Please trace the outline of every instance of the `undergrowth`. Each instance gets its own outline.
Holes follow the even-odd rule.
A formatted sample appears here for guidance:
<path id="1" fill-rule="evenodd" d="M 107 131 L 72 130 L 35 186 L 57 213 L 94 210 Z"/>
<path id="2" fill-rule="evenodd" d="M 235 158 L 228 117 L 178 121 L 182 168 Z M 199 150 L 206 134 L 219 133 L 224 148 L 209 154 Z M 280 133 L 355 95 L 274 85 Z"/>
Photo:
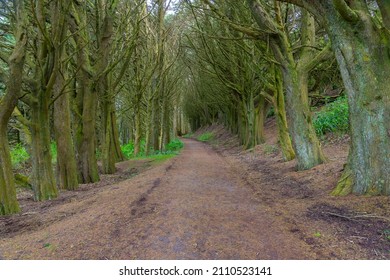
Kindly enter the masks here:
<path id="1" fill-rule="evenodd" d="M 321 136 L 329 132 L 337 132 L 344 133 L 348 132 L 349 128 L 349 117 L 348 119 L 349 110 L 347 101 L 347 97 L 340 97 L 335 101 L 331 103 L 326 105 L 319 111 L 315 113 L 314 120 L 314 125 L 317 135 Z"/>
<path id="2" fill-rule="evenodd" d="M 23 167 L 24 164 L 29 160 L 30 156 L 25 147 L 20 143 L 17 144 L 17 145 L 12 148 L 10 153 L 11 155 L 11 160 L 13 168 L 17 169 Z"/>
<path id="3" fill-rule="evenodd" d="M 197 140 L 204 142 L 206 142 L 212 140 L 214 138 L 214 134 L 211 132 L 208 132 L 204 133 L 197 137 Z"/>
<path id="4" fill-rule="evenodd" d="M 139 154 L 136 156 L 134 156 L 134 144 L 133 142 L 129 142 L 129 143 L 121 146 L 122 151 L 126 158 L 127 159 L 133 159 L 152 158 L 156 160 L 164 160 L 174 156 L 177 155 L 184 145 L 183 142 L 178 139 L 175 139 L 168 143 L 163 151 L 150 151 L 149 155 L 147 157 L 145 154 L 145 141 L 143 140 L 141 141 L 140 150 Z"/>

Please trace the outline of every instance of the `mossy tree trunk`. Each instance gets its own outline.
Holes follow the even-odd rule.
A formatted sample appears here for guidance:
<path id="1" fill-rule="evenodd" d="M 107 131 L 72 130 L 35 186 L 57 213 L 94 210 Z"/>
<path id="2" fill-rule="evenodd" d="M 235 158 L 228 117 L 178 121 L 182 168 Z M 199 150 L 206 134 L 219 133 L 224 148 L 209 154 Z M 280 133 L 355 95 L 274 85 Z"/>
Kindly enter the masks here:
<path id="1" fill-rule="evenodd" d="M 6 92 L 0 102 L 0 215 L 6 215 L 19 212 L 20 210 L 16 195 L 15 183 L 13 174 L 7 131 L 8 122 L 17 103 L 22 89 L 23 68 L 25 60 L 27 40 L 27 34 L 26 30 L 27 26 L 26 21 L 26 13 L 24 5 L 22 1 L 17 1 L 15 8 L 15 27 L 14 31 L 15 37 L 15 46 L 8 60 L 9 74 L 5 81 L 6 85 Z"/>
<path id="2" fill-rule="evenodd" d="M 279 142 L 284 160 L 288 161 L 295 159 L 295 153 L 292 144 L 290 135 L 288 129 L 286 111 L 285 107 L 285 103 L 283 89 L 283 83 L 281 75 L 279 70 L 275 69 L 274 75 L 275 81 L 274 79 L 275 86 L 273 99 L 273 103 L 278 131 Z"/>
<path id="3" fill-rule="evenodd" d="M 80 69 L 76 75 L 77 84 L 76 82 L 75 116 L 77 129 L 75 138 L 77 155 L 77 160 L 79 172 L 79 179 L 81 183 L 93 183 L 100 180 L 98 170 L 96 155 L 96 127 L 97 92 L 92 87 L 91 79 L 94 75 L 90 60 L 90 53 L 88 44 L 89 40 L 89 36 L 85 28 L 87 21 L 85 14 L 83 12 L 85 9 L 80 2 L 75 1 L 72 6 L 70 22 L 70 26 L 77 49 L 77 69 Z"/>
<path id="4" fill-rule="evenodd" d="M 58 191 L 56 186 L 52 163 L 52 159 L 50 145 L 50 125 L 49 120 L 50 116 L 49 111 L 49 98 L 44 91 L 40 90 L 40 91 L 37 97 L 37 101 L 32 104 L 31 109 L 31 121 L 32 149 L 32 184 L 34 192 L 34 199 L 37 201 L 50 200 L 56 198 L 58 195 Z"/>
<path id="5" fill-rule="evenodd" d="M 390 40 L 389 31 L 384 28 L 380 29 L 374 23 L 364 1 L 356 1 L 353 5 L 337 9 L 334 5 L 329 3 L 323 4 L 326 12 L 325 16 L 329 32 L 346 90 L 349 103 L 351 143 L 348 166 L 334 193 L 339 194 L 351 192 L 358 194 L 379 194 L 390 195 L 390 86 L 389 82 L 390 64 Z M 383 20 L 386 24 L 386 15 Z"/>
<path id="6" fill-rule="evenodd" d="M 71 127 L 70 106 L 69 98 L 68 73 L 67 65 L 65 62 L 67 57 L 66 55 L 64 41 L 66 37 L 68 29 L 68 18 L 70 7 L 69 3 L 60 2 L 56 3 L 64 6 L 59 7 L 61 12 L 59 13 L 52 12 L 53 33 L 56 33 L 56 39 L 53 43 L 55 48 L 55 55 L 61 61 L 58 61 L 59 65 L 57 68 L 58 73 L 55 84 L 53 88 L 54 94 L 54 124 L 55 136 L 57 147 L 57 173 L 59 187 L 63 189 L 74 190 L 78 188 L 78 175 L 75 152 L 73 143 Z M 56 9 L 55 5 L 52 9 Z"/>
<path id="7" fill-rule="evenodd" d="M 315 66 L 320 61 L 326 57 L 327 51 L 325 50 L 321 52 L 310 61 L 306 61 L 306 51 L 294 57 L 292 49 L 281 18 L 281 13 L 279 5 L 275 2 L 275 17 L 271 16 L 263 5 L 263 4 L 255 0 L 248 0 L 253 15 L 260 28 L 270 35 L 269 38 L 270 46 L 275 58 L 279 63 L 281 72 L 283 76 L 283 81 L 286 94 L 288 125 L 297 161 L 297 166 L 298 170 L 309 169 L 325 161 L 325 157 L 321 148 L 312 123 L 312 119 L 310 110 L 306 95 L 307 93 L 307 85 L 301 77 L 302 74 L 307 75 Z M 313 29 L 312 20 L 302 21 L 302 29 Z M 302 32 L 302 41 L 310 43 L 312 38 L 307 35 L 308 39 L 303 37 L 312 32 Z"/>
<path id="8" fill-rule="evenodd" d="M 49 10 L 43 0 L 37 2 L 33 11 L 39 31 L 37 35 L 37 60 L 35 72 L 36 81 L 38 81 L 38 85 L 33 95 L 30 100 L 31 114 L 30 126 L 32 139 L 32 183 L 35 200 L 45 200 L 57 198 L 58 192 L 55 181 L 50 150 L 51 137 L 50 132 L 50 112 L 49 107 L 55 84 L 57 79 L 60 74 L 61 57 L 62 39 L 65 26 L 61 19 L 61 15 L 64 9 L 69 6 L 69 2 L 63 1 L 52 2 L 50 5 L 50 12 L 52 16 L 52 25 L 50 30 L 46 24 L 46 18 Z"/>

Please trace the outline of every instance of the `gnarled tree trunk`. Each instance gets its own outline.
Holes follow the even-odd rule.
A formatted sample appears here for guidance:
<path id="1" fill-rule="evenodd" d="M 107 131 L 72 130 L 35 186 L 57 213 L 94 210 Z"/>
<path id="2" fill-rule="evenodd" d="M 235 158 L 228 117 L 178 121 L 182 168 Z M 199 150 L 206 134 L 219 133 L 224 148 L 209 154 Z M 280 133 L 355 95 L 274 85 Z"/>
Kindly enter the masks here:
<path id="1" fill-rule="evenodd" d="M 6 93 L 0 103 L 0 215 L 5 215 L 19 212 L 20 210 L 16 196 L 16 192 L 11 160 L 7 131 L 8 122 L 17 103 L 22 87 L 23 68 L 25 59 L 27 39 L 26 28 L 26 16 L 23 2 L 17 1 L 15 7 L 16 13 L 15 40 L 16 40 L 14 49 L 8 60 L 9 64 L 9 75 L 6 82 Z"/>

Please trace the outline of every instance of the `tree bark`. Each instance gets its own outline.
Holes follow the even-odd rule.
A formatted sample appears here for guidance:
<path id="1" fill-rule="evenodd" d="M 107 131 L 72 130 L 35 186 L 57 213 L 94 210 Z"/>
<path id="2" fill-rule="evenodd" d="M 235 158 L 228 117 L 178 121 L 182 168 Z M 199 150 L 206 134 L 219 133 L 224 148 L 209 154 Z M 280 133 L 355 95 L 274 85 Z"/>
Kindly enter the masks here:
<path id="1" fill-rule="evenodd" d="M 321 148 L 312 123 L 310 108 L 306 101 L 305 88 L 307 93 L 307 85 L 300 78 L 301 74 L 308 74 L 310 68 L 305 65 L 305 67 L 300 66 L 299 58 L 304 58 L 298 56 L 298 62 L 296 62 L 287 36 L 283 27 L 281 20 L 280 10 L 279 6 L 275 4 L 276 19 L 272 18 L 258 1 L 252 0 L 248 0 L 253 15 L 260 28 L 265 29 L 272 35 L 269 38 L 270 45 L 275 58 L 279 63 L 283 78 L 284 87 L 286 91 L 287 113 L 289 128 L 297 161 L 297 169 L 302 170 L 309 169 L 324 162 L 325 158 Z"/>
<path id="2" fill-rule="evenodd" d="M 358 10 L 359 18 L 358 22 L 350 22 L 344 19 L 331 3 L 327 2 L 323 4 L 326 9 L 326 18 L 328 29 L 347 93 L 350 113 L 350 121 L 351 145 L 348 166 L 334 193 L 349 193 L 342 190 L 348 189 L 357 194 L 379 194 L 390 195 L 390 86 L 388 82 L 390 70 L 390 49 L 388 33 L 377 29 L 373 24 L 368 10 L 362 8 Z M 349 179 L 345 180 L 346 175 L 350 175 Z"/>
<path id="3" fill-rule="evenodd" d="M 79 172 L 79 181 L 82 183 L 93 183 L 100 180 L 98 170 L 96 155 L 96 119 L 97 97 L 97 92 L 92 89 L 91 79 L 94 75 L 89 56 L 89 51 L 88 44 L 89 38 L 85 28 L 87 21 L 80 3 L 75 1 L 72 8 L 72 16 L 70 22 L 70 28 L 77 46 L 77 68 L 80 69 L 77 73 L 76 78 L 77 82 L 76 93 L 76 111 L 75 115 L 77 122 L 77 129 L 75 138 L 77 154 L 77 160 Z"/>
<path id="4" fill-rule="evenodd" d="M 27 40 L 26 27 L 26 16 L 23 2 L 16 2 L 15 11 L 16 9 L 15 41 L 16 39 L 15 46 L 9 59 L 9 75 L 6 82 L 6 92 L 0 103 L 0 215 L 6 215 L 19 212 L 20 210 L 16 196 L 16 192 L 11 160 L 7 131 L 8 122 L 17 103 L 22 87 L 23 68 L 25 60 Z"/>
<path id="5" fill-rule="evenodd" d="M 59 7 L 54 6 L 53 9 L 60 9 L 60 13 L 53 12 L 52 25 L 53 23 L 53 32 L 58 34 L 54 37 L 58 40 L 54 40 L 55 55 L 60 60 L 56 63 L 60 64 L 56 69 L 58 72 L 55 84 L 53 88 L 54 97 L 57 98 L 54 102 L 54 127 L 57 146 L 57 174 L 59 187 L 63 189 L 74 190 L 78 188 L 78 176 L 75 151 L 72 138 L 69 96 L 68 86 L 66 85 L 68 77 L 68 70 L 65 64 L 66 57 L 64 41 L 68 30 L 68 19 L 70 4 L 60 1 L 56 3 Z"/>
<path id="6" fill-rule="evenodd" d="M 275 69 L 275 83 L 274 104 L 274 108 L 276 119 L 278 130 L 278 134 L 280 146 L 282 151 L 283 157 L 285 161 L 293 160 L 295 157 L 295 153 L 292 144 L 290 135 L 288 131 L 287 119 L 285 105 L 283 89 L 283 84 L 280 72 Z"/>

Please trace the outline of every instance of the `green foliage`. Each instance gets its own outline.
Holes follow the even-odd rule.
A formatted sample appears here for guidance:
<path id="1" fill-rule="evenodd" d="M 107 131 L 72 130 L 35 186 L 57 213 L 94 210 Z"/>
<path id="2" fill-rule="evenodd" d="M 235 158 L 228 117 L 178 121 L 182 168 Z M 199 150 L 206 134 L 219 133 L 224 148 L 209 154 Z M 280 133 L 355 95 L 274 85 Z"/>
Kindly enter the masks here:
<path id="1" fill-rule="evenodd" d="M 20 144 L 22 143 L 18 143 L 16 146 L 11 149 L 11 160 L 13 168 L 18 169 L 16 168 L 20 168 L 29 160 L 30 156 L 27 151 L 25 147 Z"/>
<path id="2" fill-rule="evenodd" d="M 318 238 L 322 236 L 323 235 L 319 232 L 315 232 L 313 235 L 313 236 Z"/>
<path id="3" fill-rule="evenodd" d="M 188 133 L 182 136 L 185 138 L 191 138 L 193 135 L 192 131 L 191 133 Z"/>
<path id="4" fill-rule="evenodd" d="M 175 139 L 168 143 L 165 148 L 165 151 L 153 151 L 148 155 L 150 156 L 145 156 L 145 140 L 141 140 L 140 151 L 140 153 L 136 156 L 138 157 L 134 157 L 134 143 L 130 142 L 127 144 L 121 146 L 121 149 L 123 153 L 127 159 L 138 158 L 152 158 L 156 157 L 157 160 L 159 157 L 163 158 L 166 156 L 172 156 L 177 155 L 179 151 L 183 148 L 184 145 L 183 142 L 178 139 Z"/>
<path id="5" fill-rule="evenodd" d="M 214 137 L 213 133 L 209 132 L 205 132 L 207 133 L 204 133 L 197 137 L 197 140 L 204 142 L 206 142 L 212 140 Z"/>
<path id="6" fill-rule="evenodd" d="M 267 113 L 266 118 L 269 118 L 275 116 L 275 111 L 273 106 L 271 107 L 270 108 Z"/>
<path id="7" fill-rule="evenodd" d="M 157 162 L 160 162 L 171 158 L 177 155 L 177 153 L 169 153 L 171 154 L 163 153 L 158 153 L 160 154 L 155 154 L 148 157 L 148 158 L 152 159 Z"/>
<path id="8" fill-rule="evenodd" d="M 11 160 L 13 168 L 17 169 L 22 167 L 27 163 L 30 158 L 30 154 L 28 153 L 26 148 L 20 143 L 17 144 L 17 145 L 12 148 L 11 149 Z M 55 142 L 51 142 L 50 147 L 50 151 L 52 158 L 52 164 L 56 164 L 57 160 L 57 147 Z"/>
<path id="9" fill-rule="evenodd" d="M 52 159 L 52 164 L 56 164 L 57 160 L 57 147 L 56 142 L 51 142 L 50 147 L 50 151 Z"/>
<path id="10" fill-rule="evenodd" d="M 348 132 L 349 128 L 349 117 L 348 119 L 349 110 L 347 101 L 346 97 L 340 97 L 335 101 L 323 107 L 322 110 L 316 113 L 314 119 L 314 125 L 317 135 L 321 136 L 329 132 L 340 132 L 344 133 Z"/>
<path id="11" fill-rule="evenodd" d="M 124 155 L 126 158 L 127 159 L 131 158 L 133 156 L 134 150 L 134 144 L 131 142 L 130 142 L 126 144 L 121 146 L 121 150 Z"/>
<path id="12" fill-rule="evenodd" d="M 166 145 L 165 150 L 168 151 L 178 151 L 184 147 L 184 146 L 183 142 L 178 139 L 175 139 L 173 140 L 169 143 Z"/>

